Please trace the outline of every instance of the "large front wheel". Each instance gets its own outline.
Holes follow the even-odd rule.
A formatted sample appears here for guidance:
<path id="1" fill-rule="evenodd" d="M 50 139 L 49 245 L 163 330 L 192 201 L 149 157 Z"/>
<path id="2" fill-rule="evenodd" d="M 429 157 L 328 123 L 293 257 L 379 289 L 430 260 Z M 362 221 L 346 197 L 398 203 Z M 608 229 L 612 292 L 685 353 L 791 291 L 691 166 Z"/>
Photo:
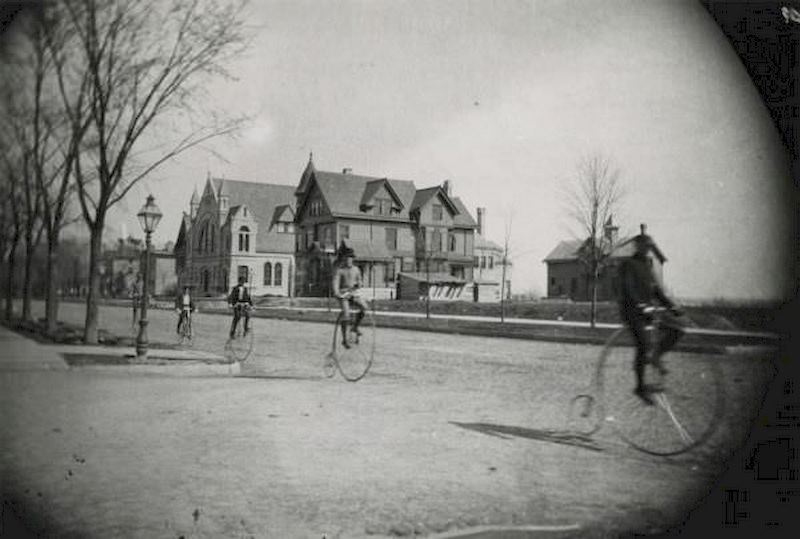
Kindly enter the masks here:
<path id="1" fill-rule="evenodd" d="M 340 313 L 336 320 L 333 335 L 332 349 L 329 357 L 335 362 L 336 366 L 342 375 L 347 381 L 354 382 L 358 381 L 364 377 L 371 367 L 375 351 L 376 333 L 374 316 L 367 311 L 359 327 L 360 335 L 354 331 L 352 322 L 348 321 L 347 328 L 347 333 L 343 335 L 342 330 L 343 313 Z M 346 338 L 347 345 L 343 344 Z"/>
<path id="2" fill-rule="evenodd" d="M 620 438 L 633 448 L 649 454 L 665 456 L 679 454 L 690 450 L 705 442 L 714 432 L 723 414 L 724 399 L 721 370 L 717 358 L 696 354 L 668 353 L 661 359 L 669 372 L 663 376 L 651 365 L 645 366 L 645 383 L 656 388 L 650 395 L 654 403 L 648 404 L 634 393 L 636 382 L 634 367 L 635 348 L 624 345 L 628 330 L 620 329 L 608 341 L 601 354 L 597 375 L 602 396 L 602 416 Z"/>
<path id="3" fill-rule="evenodd" d="M 249 358 L 253 348 L 254 335 L 252 320 L 246 334 L 244 330 L 244 319 L 241 319 L 238 324 L 233 337 L 228 340 L 226 344 L 226 354 L 229 361 L 243 363 Z"/>

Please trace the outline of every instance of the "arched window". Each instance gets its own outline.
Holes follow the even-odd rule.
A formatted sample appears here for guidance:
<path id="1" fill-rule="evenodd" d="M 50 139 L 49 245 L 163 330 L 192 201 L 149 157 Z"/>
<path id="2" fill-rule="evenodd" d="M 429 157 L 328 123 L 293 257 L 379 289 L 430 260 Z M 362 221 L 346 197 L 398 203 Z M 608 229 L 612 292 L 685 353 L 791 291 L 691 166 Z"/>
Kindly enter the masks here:
<path id="1" fill-rule="evenodd" d="M 249 252 L 249 228 L 245 226 L 241 226 L 239 230 L 239 251 L 245 252 Z"/>
<path id="2" fill-rule="evenodd" d="M 281 263 L 277 263 L 275 264 L 274 273 L 274 280 L 273 285 L 276 286 L 281 286 L 282 284 L 282 265 Z"/>
<path id="3" fill-rule="evenodd" d="M 266 262 L 264 265 L 264 277 L 263 284 L 266 286 L 272 286 L 272 266 L 270 262 Z"/>

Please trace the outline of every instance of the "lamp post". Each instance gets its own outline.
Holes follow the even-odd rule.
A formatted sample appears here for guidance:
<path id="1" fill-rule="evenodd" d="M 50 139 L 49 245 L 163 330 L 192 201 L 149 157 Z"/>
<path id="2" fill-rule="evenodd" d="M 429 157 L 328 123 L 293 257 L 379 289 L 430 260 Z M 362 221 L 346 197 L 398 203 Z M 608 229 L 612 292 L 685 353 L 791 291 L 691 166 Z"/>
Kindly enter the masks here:
<path id="1" fill-rule="evenodd" d="M 149 291 L 148 290 L 151 237 L 161 218 L 162 214 L 154 202 L 154 198 L 151 193 L 147 198 L 146 203 L 137 215 L 141 226 L 146 235 L 146 242 L 145 259 L 143 275 L 143 283 L 140 324 L 140 329 L 136 343 L 136 352 L 137 358 L 143 360 L 147 358 L 148 341 L 147 334 L 147 307 Z"/>

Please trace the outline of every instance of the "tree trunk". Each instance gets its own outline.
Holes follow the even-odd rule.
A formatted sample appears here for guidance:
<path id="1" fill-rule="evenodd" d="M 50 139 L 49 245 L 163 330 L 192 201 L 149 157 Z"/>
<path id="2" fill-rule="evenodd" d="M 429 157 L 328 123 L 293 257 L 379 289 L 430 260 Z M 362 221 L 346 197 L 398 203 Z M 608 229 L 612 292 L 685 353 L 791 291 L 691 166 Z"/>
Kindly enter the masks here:
<path id="1" fill-rule="evenodd" d="M 23 286 L 22 320 L 32 320 L 31 307 L 32 277 L 32 270 L 35 247 L 33 240 L 33 234 L 26 232 L 25 245 L 24 279 Z"/>
<path id="2" fill-rule="evenodd" d="M 598 271 L 597 267 L 594 267 L 592 275 L 592 287 L 591 306 L 590 325 L 593 329 L 596 324 L 596 313 L 597 293 L 598 275 Z"/>
<path id="3" fill-rule="evenodd" d="M 91 230 L 89 267 L 88 270 L 88 292 L 86 304 L 86 314 L 84 332 L 84 344 L 97 344 L 98 340 L 98 317 L 99 311 L 97 302 L 100 294 L 100 275 L 98 269 L 98 265 L 101 257 L 103 224 L 104 219 L 98 218 Z"/>
<path id="4" fill-rule="evenodd" d="M 15 269 L 16 263 L 16 252 L 19 241 L 19 236 L 17 233 L 12 240 L 10 248 L 8 261 L 6 289 L 6 295 L 5 316 L 6 320 L 10 322 L 13 317 L 14 284 Z"/>
<path id="5" fill-rule="evenodd" d="M 46 329 L 49 334 L 55 331 L 58 317 L 58 285 L 56 277 L 59 259 L 59 229 L 55 228 L 48 236 L 47 270 L 46 279 Z"/>

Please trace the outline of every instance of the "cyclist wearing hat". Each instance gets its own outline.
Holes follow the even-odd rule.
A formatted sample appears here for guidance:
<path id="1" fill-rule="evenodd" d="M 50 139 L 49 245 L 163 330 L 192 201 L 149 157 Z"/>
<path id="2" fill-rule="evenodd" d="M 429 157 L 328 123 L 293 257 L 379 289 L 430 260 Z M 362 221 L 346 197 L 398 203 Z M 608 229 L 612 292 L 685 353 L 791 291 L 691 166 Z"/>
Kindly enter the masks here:
<path id="1" fill-rule="evenodd" d="M 635 253 L 621 264 L 619 271 L 621 290 L 619 305 L 622 319 L 632 333 L 636 347 L 636 355 L 634 365 L 637 386 L 634 393 L 648 404 L 654 404 L 649 395 L 652 391 L 644 382 L 644 368 L 651 348 L 646 328 L 653 322 L 654 299 L 667 308 L 675 316 L 681 316 L 681 312 L 666 294 L 653 273 L 648 253 L 655 245 L 651 237 L 646 234 L 642 224 L 642 233 L 634 237 Z M 684 332 L 677 320 L 665 320 L 661 332 L 661 338 L 655 345 L 650 362 L 663 374 L 667 373 L 660 359 L 663 354 L 673 348 Z"/>
<path id="2" fill-rule="evenodd" d="M 193 300 L 191 296 L 190 287 L 188 284 L 183 286 L 183 292 L 178 294 L 175 301 L 175 308 L 179 316 L 176 332 L 180 333 L 181 323 L 188 318 L 190 312 L 194 312 L 195 308 Z"/>
<path id="3" fill-rule="evenodd" d="M 236 329 L 239 321 L 243 316 L 244 319 L 244 335 L 248 335 L 250 316 L 249 312 L 253 305 L 251 297 L 245 284 L 247 280 L 246 276 L 240 275 L 238 279 L 238 284 L 232 288 L 228 298 L 228 303 L 233 309 L 233 317 L 229 334 L 230 339 L 234 338 Z"/>
<path id="4" fill-rule="evenodd" d="M 347 331 L 350 318 L 350 304 L 352 303 L 358 310 L 351 330 L 357 335 L 362 335 L 359 326 L 365 315 L 366 305 L 359 292 L 362 282 L 361 272 L 353 263 L 355 254 L 352 248 L 342 244 L 339 250 L 339 266 L 333 275 L 332 289 L 334 296 L 339 299 L 342 313 L 341 327 L 342 333 L 342 343 L 346 348 L 350 347 L 347 337 Z"/>

